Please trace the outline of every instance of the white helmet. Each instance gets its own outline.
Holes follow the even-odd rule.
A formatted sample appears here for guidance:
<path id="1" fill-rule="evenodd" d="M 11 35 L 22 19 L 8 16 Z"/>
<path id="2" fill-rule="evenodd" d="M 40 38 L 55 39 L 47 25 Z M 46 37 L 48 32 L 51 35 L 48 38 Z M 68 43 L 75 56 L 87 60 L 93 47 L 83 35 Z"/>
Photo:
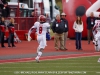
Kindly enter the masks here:
<path id="1" fill-rule="evenodd" d="M 61 15 L 62 17 L 62 15 L 65 16 L 67 15 L 63 12 Z"/>

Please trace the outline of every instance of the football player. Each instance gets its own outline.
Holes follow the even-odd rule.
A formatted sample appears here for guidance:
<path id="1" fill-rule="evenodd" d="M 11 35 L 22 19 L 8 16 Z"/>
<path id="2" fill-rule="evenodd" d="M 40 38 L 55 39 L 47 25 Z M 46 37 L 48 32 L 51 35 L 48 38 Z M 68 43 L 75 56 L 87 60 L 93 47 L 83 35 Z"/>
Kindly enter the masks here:
<path id="1" fill-rule="evenodd" d="M 35 22 L 34 24 L 30 29 L 28 33 L 28 41 L 32 40 L 31 39 L 30 35 L 33 29 L 36 29 L 37 39 L 37 40 L 39 44 L 38 48 L 37 49 L 37 55 L 35 59 L 38 63 L 39 61 L 40 56 L 41 58 L 42 52 L 47 44 L 46 43 L 46 35 L 47 29 L 49 32 L 50 24 L 48 23 L 46 23 L 46 17 L 44 15 L 40 15 L 39 17 L 39 21 Z"/>
<path id="2" fill-rule="evenodd" d="M 95 45 L 96 51 L 99 51 L 100 49 L 100 45 L 99 47 L 100 41 L 100 20 L 96 20 L 95 23 L 94 27 L 93 28 L 93 32 L 94 38 L 93 42 Z"/>

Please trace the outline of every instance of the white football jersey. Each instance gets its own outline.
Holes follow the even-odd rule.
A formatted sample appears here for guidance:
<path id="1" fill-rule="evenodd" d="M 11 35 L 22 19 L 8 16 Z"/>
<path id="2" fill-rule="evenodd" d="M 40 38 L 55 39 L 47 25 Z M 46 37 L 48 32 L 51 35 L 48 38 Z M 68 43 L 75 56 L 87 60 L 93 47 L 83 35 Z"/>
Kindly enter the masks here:
<path id="1" fill-rule="evenodd" d="M 100 32 L 100 20 L 95 20 L 95 24 L 93 28 L 93 30 L 98 31 Z"/>
<path id="2" fill-rule="evenodd" d="M 49 23 L 45 23 L 41 24 L 40 22 L 35 22 L 33 27 L 32 25 L 32 28 L 36 28 L 37 35 L 46 35 L 47 29 L 50 28 L 50 24 Z"/>

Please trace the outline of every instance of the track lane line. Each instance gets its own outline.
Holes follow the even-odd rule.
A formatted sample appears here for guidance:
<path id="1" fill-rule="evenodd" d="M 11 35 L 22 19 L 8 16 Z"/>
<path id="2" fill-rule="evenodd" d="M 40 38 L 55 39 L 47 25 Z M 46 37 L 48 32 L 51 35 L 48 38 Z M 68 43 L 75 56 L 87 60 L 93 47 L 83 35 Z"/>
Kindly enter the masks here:
<path id="1" fill-rule="evenodd" d="M 83 57 L 87 57 L 96 56 L 100 56 L 100 52 L 95 52 L 91 53 L 87 53 L 79 54 L 75 54 L 63 55 L 49 56 L 44 56 L 40 58 L 40 61 L 48 60 L 52 60 L 65 59 L 76 58 Z M 12 59 L 4 60 L 0 60 L 0 64 L 9 63 L 22 62 L 28 62 L 35 61 L 35 59 L 33 58 L 21 58 L 19 59 Z"/>

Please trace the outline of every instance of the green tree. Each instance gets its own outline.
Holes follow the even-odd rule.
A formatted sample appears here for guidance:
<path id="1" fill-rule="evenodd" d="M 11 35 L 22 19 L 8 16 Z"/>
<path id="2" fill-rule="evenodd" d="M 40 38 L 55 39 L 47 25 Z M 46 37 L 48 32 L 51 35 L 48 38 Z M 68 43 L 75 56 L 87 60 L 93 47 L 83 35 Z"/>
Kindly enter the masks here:
<path id="1" fill-rule="evenodd" d="M 64 11 L 62 9 L 62 0 L 56 0 L 57 6 L 61 7 L 60 8 L 60 12 Z"/>

